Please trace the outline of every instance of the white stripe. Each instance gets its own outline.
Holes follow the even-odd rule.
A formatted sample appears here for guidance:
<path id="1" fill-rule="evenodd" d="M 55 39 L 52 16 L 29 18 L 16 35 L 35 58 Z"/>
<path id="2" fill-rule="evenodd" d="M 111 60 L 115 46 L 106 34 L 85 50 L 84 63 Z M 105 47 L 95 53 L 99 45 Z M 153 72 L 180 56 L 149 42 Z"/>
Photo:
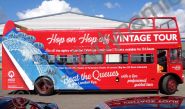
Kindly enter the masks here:
<path id="1" fill-rule="evenodd" d="M 112 34 L 116 34 L 117 32 L 117 34 L 124 33 L 131 33 L 129 34 L 136 33 L 149 33 L 147 34 L 154 33 L 160 33 L 158 34 L 165 33 L 177 33 L 177 31 L 149 31 L 141 32 L 143 31 L 139 32 L 131 32 L 133 31 L 125 32 L 121 32 L 117 31 L 119 32 L 116 31 Z"/>
<path id="2" fill-rule="evenodd" d="M 29 89 L 30 90 L 34 90 L 34 86 L 32 81 L 30 79 L 22 68 L 12 55 L 8 50 L 4 44 L 3 45 L 3 41 L 2 44 L 5 50 L 10 58 L 17 69 L 21 76 L 24 81 Z"/>
<path id="3" fill-rule="evenodd" d="M 179 42 L 157 42 L 155 43 L 123 43 L 119 44 L 121 43 L 117 44 L 112 44 L 115 45 L 133 45 L 138 44 L 136 45 L 141 44 L 177 44 Z"/>

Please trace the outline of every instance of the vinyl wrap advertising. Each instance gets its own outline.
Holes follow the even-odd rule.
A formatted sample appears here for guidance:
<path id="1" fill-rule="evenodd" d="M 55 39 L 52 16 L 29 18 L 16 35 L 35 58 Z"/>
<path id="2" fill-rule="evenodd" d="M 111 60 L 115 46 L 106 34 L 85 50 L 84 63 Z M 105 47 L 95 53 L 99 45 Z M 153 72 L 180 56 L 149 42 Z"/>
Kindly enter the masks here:
<path id="1" fill-rule="evenodd" d="M 54 89 L 71 90 L 110 90 L 117 89 L 115 90 L 126 89 L 152 89 L 156 90 L 159 89 L 159 82 L 164 73 L 159 70 L 157 51 L 159 49 L 177 48 L 181 47 L 180 38 L 178 29 L 149 30 L 134 30 L 130 32 L 128 29 L 120 29 L 116 31 L 115 29 L 104 29 L 70 30 L 23 30 L 17 31 L 10 20 L 6 25 L 6 31 L 3 37 L 3 46 L 2 50 L 3 56 L 3 89 L 8 90 L 34 90 L 34 82 L 40 77 L 44 76 L 48 77 L 53 81 Z M 182 65 L 180 64 L 172 64 L 166 69 L 177 74 L 182 80 Z M 142 61 L 138 58 L 138 54 L 145 54 L 141 56 L 147 56 L 144 60 L 149 63 L 137 63 L 137 61 Z M 133 55 L 137 58 L 132 58 Z"/>

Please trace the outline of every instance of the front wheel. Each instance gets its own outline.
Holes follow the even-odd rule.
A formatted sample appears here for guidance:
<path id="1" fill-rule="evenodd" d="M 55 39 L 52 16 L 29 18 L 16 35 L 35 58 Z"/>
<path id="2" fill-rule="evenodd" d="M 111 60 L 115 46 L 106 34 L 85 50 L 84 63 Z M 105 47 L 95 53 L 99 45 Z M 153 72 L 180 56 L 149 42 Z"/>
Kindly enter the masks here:
<path id="1" fill-rule="evenodd" d="M 177 83 L 176 79 L 172 76 L 169 75 L 169 76 L 164 77 L 164 78 L 161 84 L 161 88 L 160 89 L 161 93 L 169 95 L 174 94 L 177 90 L 178 83 Z"/>
<path id="2" fill-rule="evenodd" d="M 44 96 L 52 95 L 54 92 L 54 85 L 51 79 L 47 77 L 42 77 L 38 79 L 37 79 L 34 86 L 35 88 L 35 90 L 39 95 Z"/>

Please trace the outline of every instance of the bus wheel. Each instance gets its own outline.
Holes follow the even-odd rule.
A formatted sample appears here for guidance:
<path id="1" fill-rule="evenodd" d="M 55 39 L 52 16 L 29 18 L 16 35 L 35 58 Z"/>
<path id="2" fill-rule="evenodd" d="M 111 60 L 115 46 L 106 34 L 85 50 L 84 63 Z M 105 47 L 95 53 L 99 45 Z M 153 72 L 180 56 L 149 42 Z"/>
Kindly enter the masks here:
<path id="1" fill-rule="evenodd" d="M 34 86 L 35 90 L 39 95 L 44 96 L 52 95 L 54 92 L 54 87 L 53 83 L 51 79 L 47 77 L 42 77 L 38 79 L 37 79 Z"/>
<path id="2" fill-rule="evenodd" d="M 162 82 L 161 92 L 163 92 L 165 94 L 169 95 L 174 94 L 177 90 L 178 83 L 177 83 L 176 79 L 172 76 L 169 75 L 169 76 L 164 77 L 163 81 Z"/>

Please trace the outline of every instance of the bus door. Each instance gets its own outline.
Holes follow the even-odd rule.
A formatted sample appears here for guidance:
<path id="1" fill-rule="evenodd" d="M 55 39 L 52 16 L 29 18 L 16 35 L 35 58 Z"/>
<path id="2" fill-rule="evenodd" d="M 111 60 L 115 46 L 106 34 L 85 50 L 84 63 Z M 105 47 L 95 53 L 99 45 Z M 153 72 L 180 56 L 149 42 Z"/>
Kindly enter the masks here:
<path id="1" fill-rule="evenodd" d="M 169 61 L 168 55 L 168 51 L 170 50 L 166 49 L 158 49 L 157 52 L 157 72 L 168 72 L 168 66 L 167 68 L 168 64 L 168 59 Z"/>

